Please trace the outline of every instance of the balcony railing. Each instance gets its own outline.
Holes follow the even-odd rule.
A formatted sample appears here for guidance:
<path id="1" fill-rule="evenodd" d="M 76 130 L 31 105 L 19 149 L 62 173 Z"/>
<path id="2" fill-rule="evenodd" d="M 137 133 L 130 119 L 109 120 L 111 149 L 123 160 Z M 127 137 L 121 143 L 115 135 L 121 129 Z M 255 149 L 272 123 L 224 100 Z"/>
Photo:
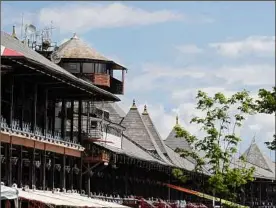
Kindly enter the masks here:
<path id="1" fill-rule="evenodd" d="M 110 87 L 110 75 L 106 74 L 102 74 L 95 73 L 91 74 L 86 74 L 86 76 L 90 77 L 90 79 L 93 83 L 93 84 L 101 86 Z"/>
<path id="2" fill-rule="evenodd" d="M 23 122 L 22 124 L 22 128 L 21 128 L 19 120 L 13 120 L 11 126 L 8 125 L 5 118 L 1 116 L 0 120 L 1 124 L 1 131 L 5 132 L 12 133 L 23 136 L 28 137 L 35 139 L 39 141 L 43 141 L 56 144 L 62 145 L 83 151 L 84 149 L 81 145 L 76 143 L 77 142 L 66 141 L 61 137 L 59 132 L 55 132 L 53 135 L 52 132 L 48 131 L 46 133 L 39 127 L 35 127 L 34 131 L 31 130 L 31 124 L 29 123 Z"/>

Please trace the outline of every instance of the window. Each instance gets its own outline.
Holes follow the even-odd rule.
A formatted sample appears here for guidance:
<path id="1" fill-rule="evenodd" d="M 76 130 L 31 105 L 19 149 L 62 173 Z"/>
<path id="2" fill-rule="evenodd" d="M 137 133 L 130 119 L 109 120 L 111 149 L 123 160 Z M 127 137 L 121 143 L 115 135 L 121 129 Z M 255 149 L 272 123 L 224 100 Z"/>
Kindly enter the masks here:
<path id="1" fill-rule="evenodd" d="M 63 68 L 64 68 L 68 71 L 72 73 L 80 73 L 80 63 L 67 63 L 69 62 L 63 64 Z"/>
<path id="2" fill-rule="evenodd" d="M 83 73 L 94 73 L 95 69 L 94 71 L 94 63 L 83 63 Z"/>
<path id="3" fill-rule="evenodd" d="M 101 74 L 106 73 L 106 64 L 99 63 L 95 63 L 95 73 L 100 73 Z"/>
<path id="4" fill-rule="evenodd" d="M 91 127 L 90 125 L 91 129 L 96 129 L 97 127 L 97 122 L 95 121 L 91 121 Z"/>

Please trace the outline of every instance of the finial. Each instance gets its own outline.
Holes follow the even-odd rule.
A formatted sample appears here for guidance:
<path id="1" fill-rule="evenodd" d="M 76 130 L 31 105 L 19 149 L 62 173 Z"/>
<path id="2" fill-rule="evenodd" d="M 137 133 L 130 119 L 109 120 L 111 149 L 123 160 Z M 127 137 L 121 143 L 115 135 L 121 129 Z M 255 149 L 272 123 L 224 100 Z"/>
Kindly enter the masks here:
<path id="1" fill-rule="evenodd" d="M 256 133 L 255 133 L 253 138 L 252 139 L 252 144 L 255 144 L 256 142 Z"/>
<path id="2" fill-rule="evenodd" d="M 131 108 L 132 109 L 137 109 L 135 101 L 135 99 L 133 99 L 133 104 Z"/>
<path id="3" fill-rule="evenodd" d="M 149 114 L 148 113 L 147 110 L 147 106 L 145 104 L 144 106 L 144 110 L 142 114 L 145 115 Z"/>
<path id="4" fill-rule="evenodd" d="M 78 35 L 77 37 L 76 33 L 74 33 L 72 39 L 78 39 Z"/>
<path id="5" fill-rule="evenodd" d="M 13 30 L 12 35 L 13 38 L 18 39 L 16 35 L 15 28 L 15 26 L 13 26 Z"/>

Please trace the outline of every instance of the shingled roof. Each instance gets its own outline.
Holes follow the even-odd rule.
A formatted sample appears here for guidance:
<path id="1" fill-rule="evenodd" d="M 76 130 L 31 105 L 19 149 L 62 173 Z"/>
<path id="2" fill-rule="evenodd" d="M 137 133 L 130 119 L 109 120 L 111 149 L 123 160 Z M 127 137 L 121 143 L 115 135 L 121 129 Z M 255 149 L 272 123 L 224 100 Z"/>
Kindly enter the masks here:
<path id="1" fill-rule="evenodd" d="M 86 59 L 95 60 L 113 63 L 116 69 L 125 69 L 125 67 L 121 66 L 121 65 L 107 58 L 98 52 L 93 48 L 83 41 L 75 34 L 74 35 L 71 39 L 70 39 L 59 46 L 56 52 L 61 58 L 66 59 Z"/>
<path id="2" fill-rule="evenodd" d="M 166 146 L 160 135 L 157 130 L 151 119 L 146 106 L 144 107 L 144 111 L 142 114 L 142 118 L 148 129 L 153 137 L 159 148 L 169 161 L 177 167 L 182 168 L 188 170 L 192 170 L 196 167 L 195 166 L 192 162 L 189 161 L 185 158 L 180 157 L 180 155 L 173 150 Z"/>
<path id="3" fill-rule="evenodd" d="M 171 163 L 165 156 L 160 149 L 154 138 L 141 116 L 136 106 L 135 101 L 133 101 L 133 104 L 129 111 L 123 120 L 121 124 L 126 128 L 125 135 L 132 140 L 141 146 L 141 147 L 150 152 L 157 157 L 170 165 L 172 165 Z"/>
<path id="4" fill-rule="evenodd" d="M 250 146 L 242 155 L 246 160 L 247 162 L 263 169 L 268 170 L 273 172 L 274 170 L 273 166 L 273 162 L 265 155 L 263 154 L 258 146 L 254 140 Z"/>
<path id="5" fill-rule="evenodd" d="M 164 141 L 165 144 L 170 148 L 175 151 L 177 148 L 185 150 L 191 152 L 193 151 L 190 145 L 185 138 L 181 137 L 177 137 L 177 135 L 175 129 L 176 126 L 179 126 L 178 119 L 178 115 L 176 118 L 176 123 L 174 127 L 171 131 L 167 138 Z M 191 162 L 195 163 L 195 160 L 191 157 L 190 156 L 186 158 Z"/>

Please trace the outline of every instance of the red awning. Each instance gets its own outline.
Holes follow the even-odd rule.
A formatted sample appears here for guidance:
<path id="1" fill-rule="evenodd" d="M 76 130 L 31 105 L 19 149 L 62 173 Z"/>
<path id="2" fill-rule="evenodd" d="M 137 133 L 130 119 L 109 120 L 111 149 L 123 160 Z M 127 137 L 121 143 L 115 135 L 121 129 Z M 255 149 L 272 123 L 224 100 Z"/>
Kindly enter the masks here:
<path id="1" fill-rule="evenodd" d="M 23 54 L 14 50 L 7 48 L 2 45 L 1 46 L 1 56 L 12 56 L 10 57 L 18 56 L 22 56 L 23 58 Z"/>

